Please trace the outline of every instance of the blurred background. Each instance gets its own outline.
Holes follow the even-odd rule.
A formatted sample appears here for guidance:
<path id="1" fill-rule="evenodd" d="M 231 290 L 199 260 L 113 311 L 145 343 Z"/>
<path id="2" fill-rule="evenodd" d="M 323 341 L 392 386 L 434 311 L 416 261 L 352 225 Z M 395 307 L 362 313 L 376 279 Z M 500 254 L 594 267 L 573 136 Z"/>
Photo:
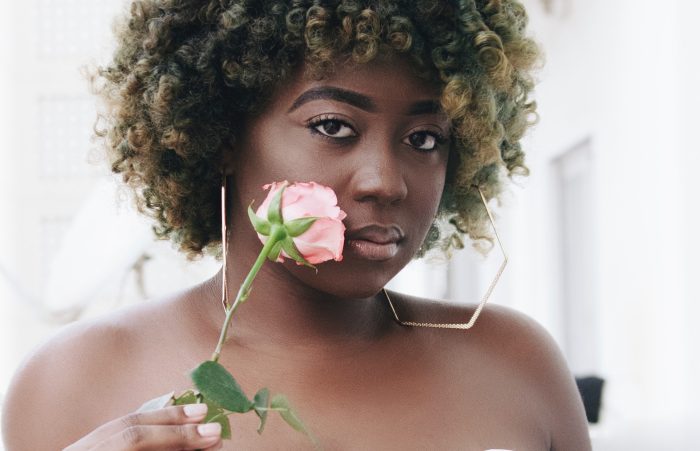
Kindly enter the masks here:
<path id="1" fill-rule="evenodd" d="M 599 421 L 590 424 L 594 450 L 641 450 L 700 449 L 700 381 L 699 272 L 695 259 L 700 253 L 697 169 L 700 165 L 700 147 L 697 136 L 700 125 L 700 39 L 694 30 L 700 15 L 700 2 L 693 0 L 525 0 L 531 19 L 531 33 L 546 51 L 546 64 L 540 72 L 536 95 L 542 120 L 526 139 L 531 177 L 517 180 L 496 210 L 498 228 L 510 261 L 491 301 L 516 308 L 541 322 L 561 346 L 576 377 L 595 376 L 604 380 Z M 3 0 L 0 18 L 0 328 L 0 403 L 14 371 L 28 353 L 68 322 L 92 317 L 130 303 L 145 302 L 210 277 L 219 267 L 212 258 L 189 263 L 166 243 L 153 241 L 148 223 L 136 215 L 125 193 L 118 190 L 90 136 L 96 108 L 79 67 L 108 60 L 111 49 L 111 17 L 128 6 L 121 0 L 33 0 L 26 2 Z M 479 302 L 501 262 L 498 251 L 484 258 L 468 247 L 448 262 L 414 262 L 392 281 L 392 288 L 413 294 L 439 296 L 462 302 Z"/>

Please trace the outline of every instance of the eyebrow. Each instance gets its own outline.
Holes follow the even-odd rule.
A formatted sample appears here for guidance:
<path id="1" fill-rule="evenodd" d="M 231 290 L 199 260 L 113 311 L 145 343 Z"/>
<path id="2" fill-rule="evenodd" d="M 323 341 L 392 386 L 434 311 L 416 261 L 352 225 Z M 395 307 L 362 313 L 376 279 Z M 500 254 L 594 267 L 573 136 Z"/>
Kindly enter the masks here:
<path id="1" fill-rule="evenodd" d="M 290 113 L 303 105 L 311 101 L 325 99 L 338 101 L 346 103 L 369 112 L 375 112 L 377 108 L 376 104 L 368 97 L 357 92 L 329 86 L 322 86 L 307 90 L 296 99 L 287 112 Z"/>
<path id="2" fill-rule="evenodd" d="M 303 105 L 311 101 L 325 99 L 343 102 L 369 112 L 376 112 L 378 109 L 376 103 L 370 98 L 357 92 L 340 88 L 328 86 L 322 86 L 307 90 L 298 97 L 296 99 L 286 113 L 290 113 Z M 440 104 L 437 100 L 423 100 L 412 104 L 407 115 L 435 114 L 442 111 Z"/>

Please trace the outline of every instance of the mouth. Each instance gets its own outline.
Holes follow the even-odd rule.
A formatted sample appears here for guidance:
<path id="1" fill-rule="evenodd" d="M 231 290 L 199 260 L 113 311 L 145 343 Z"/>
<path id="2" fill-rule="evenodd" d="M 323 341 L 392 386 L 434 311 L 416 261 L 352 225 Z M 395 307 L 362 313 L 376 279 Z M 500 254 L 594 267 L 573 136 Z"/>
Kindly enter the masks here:
<path id="1" fill-rule="evenodd" d="M 370 225 L 358 229 L 354 229 L 347 233 L 346 249 L 355 256 L 365 259 L 375 261 L 385 261 L 390 259 L 397 255 L 399 248 L 399 244 L 402 240 L 404 236 L 403 232 L 400 227 L 393 225 L 386 226 L 382 225 Z"/>

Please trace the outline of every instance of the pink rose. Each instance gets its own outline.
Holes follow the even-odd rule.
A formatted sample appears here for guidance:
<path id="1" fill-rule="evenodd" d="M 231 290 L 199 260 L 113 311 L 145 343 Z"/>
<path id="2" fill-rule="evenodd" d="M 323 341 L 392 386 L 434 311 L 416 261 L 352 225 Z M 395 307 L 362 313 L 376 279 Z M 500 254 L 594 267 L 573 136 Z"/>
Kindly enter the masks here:
<path id="1" fill-rule="evenodd" d="M 330 260 L 341 261 L 344 242 L 345 225 L 341 221 L 346 217 L 346 213 L 337 206 L 337 197 L 332 189 L 314 182 L 298 182 L 290 185 L 285 181 L 264 185 L 263 188 L 271 191 L 255 213 L 258 218 L 268 218 L 268 210 L 275 195 L 285 186 L 281 199 L 281 210 L 283 223 L 306 217 L 317 217 L 308 230 L 297 236 L 292 236 L 292 241 L 303 258 L 312 265 Z M 277 261 L 283 261 L 282 256 L 292 258 L 283 249 Z M 268 237 L 258 233 L 259 237 L 264 244 Z"/>

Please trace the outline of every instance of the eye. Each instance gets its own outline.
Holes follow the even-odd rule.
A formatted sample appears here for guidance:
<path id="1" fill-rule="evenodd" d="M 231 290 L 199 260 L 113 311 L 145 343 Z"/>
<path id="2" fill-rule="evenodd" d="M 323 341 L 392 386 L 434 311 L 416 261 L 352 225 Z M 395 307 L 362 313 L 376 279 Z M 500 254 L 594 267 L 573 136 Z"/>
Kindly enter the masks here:
<path id="1" fill-rule="evenodd" d="M 353 137 L 357 135 L 348 123 L 332 116 L 322 116 L 310 120 L 307 125 L 311 133 L 320 135 L 321 137 L 333 139 L 339 139 Z"/>
<path id="2" fill-rule="evenodd" d="M 446 143 L 446 138 L 442 135 L 438 133 L 430 131 L 417 131 L 407 137 L 408 144 L 422 151 L 431 151 L 436 150 L 438 146 Z"/>

